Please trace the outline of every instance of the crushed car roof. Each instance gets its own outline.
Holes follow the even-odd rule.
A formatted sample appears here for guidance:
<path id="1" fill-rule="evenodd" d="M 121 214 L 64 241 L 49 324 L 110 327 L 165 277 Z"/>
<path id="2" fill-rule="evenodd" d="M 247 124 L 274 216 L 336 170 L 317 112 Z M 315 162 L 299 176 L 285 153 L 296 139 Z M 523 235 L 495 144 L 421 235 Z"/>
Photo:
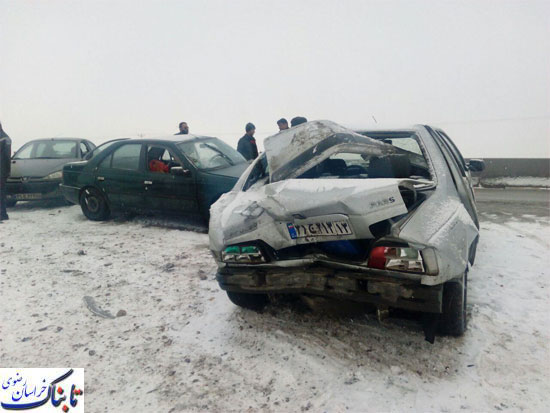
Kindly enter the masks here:
<path id="1" fill-rule="evenodd" d="M 393 146 L 362 135 L 328 120 L 318 120 L 309 122 L 283 131 L 267 138 L 264 142 L 265 151 L 269 166 L 271 183 L 291 177 L 293 173 L 304 170 L 341 149 L 346 149 L 354 151 L 364 151 L 374 154 L 382 155 L 397 152 Z"/>

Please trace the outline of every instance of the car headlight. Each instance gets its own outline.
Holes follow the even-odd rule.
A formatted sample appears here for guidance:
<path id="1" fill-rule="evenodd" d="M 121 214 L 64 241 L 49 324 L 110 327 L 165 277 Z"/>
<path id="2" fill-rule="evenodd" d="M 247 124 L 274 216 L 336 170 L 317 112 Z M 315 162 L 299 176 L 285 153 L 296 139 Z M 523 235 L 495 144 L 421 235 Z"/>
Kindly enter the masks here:
<path id="1" fill-rule="evenodd" d="M 63 174 L 62 171 L 58 171 L 53 173 L 52 173 L 46 176 L 45 179 L 53 180 L 58 179 L 62 179 Z"/>
<path id="2" fill-rule="evenodd" d="M 262 263 L 267 262 L 261 251 L 257 246 L 251 245 L 243 245 L 241 246 L 235 245 L 226 247 L 222 253 L 222 261 L 229 263 Z"/>

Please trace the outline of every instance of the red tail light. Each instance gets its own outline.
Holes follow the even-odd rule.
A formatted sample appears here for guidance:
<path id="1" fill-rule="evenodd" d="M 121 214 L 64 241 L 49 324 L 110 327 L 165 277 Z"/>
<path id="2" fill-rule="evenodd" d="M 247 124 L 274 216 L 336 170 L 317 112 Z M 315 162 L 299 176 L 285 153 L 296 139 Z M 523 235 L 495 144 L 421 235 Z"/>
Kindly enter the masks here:
<path id="1" fill-rule="evenodd" d="M 371 268 L 399 271 L 421 273 L 425 272 L 424 264 L 422 256 L 419 250 L 409 247 L 393 247 L 377 246 L 372 249 L 369 256 L 368 265 Z"/>
<path id="2" fill-rule="evenodd" d="M 368 266 L 372 268 L 383 269 L 385 269 L 386 261 L 386 254 L 385 254 L 387 247 L 376 247 L 371 250 L 368 262 Z"/>

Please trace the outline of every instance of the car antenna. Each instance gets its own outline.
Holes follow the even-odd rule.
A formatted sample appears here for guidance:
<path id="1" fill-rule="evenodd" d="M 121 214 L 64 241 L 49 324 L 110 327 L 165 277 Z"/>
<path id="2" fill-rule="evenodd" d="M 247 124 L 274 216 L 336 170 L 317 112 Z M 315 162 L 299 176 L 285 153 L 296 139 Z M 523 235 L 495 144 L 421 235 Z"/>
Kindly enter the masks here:
<path id="1" fill-rule="evenodd" d="M 377 121 L 374 115 L 371 115 L 376 124 L 377 124 Z"/>

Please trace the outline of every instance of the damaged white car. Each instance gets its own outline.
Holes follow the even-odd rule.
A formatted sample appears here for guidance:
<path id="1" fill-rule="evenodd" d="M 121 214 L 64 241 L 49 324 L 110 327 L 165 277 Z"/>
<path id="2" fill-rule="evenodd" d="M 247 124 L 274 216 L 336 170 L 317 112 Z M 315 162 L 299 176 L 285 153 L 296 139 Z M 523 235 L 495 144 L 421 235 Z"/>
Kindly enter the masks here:
<path id="1" fill-rule="evenodd" d="M 398 308 L 435 314 L 442 332 L 460 336 L 466 328 L 466 291 L 468 268 L 474 262 L 479 227 L 469 171 L 483 170 L 483 161 L 475 160 L 466 163 L 457 148 L 443 131 L 426 126 L 415 126 L 408 129 L 355 132 L 329 121 L 312 121 L 281 132 L 264 140 L 265 152 L 250 165 L 231 192 L 225 194 L 211 207 L 210 246 L 218 264 L 217 280 L 234 304 L 251 309 L 261 309 L 273 294 L 304 294 L 336 297 L 375 304 L 379 309 Z"/>

